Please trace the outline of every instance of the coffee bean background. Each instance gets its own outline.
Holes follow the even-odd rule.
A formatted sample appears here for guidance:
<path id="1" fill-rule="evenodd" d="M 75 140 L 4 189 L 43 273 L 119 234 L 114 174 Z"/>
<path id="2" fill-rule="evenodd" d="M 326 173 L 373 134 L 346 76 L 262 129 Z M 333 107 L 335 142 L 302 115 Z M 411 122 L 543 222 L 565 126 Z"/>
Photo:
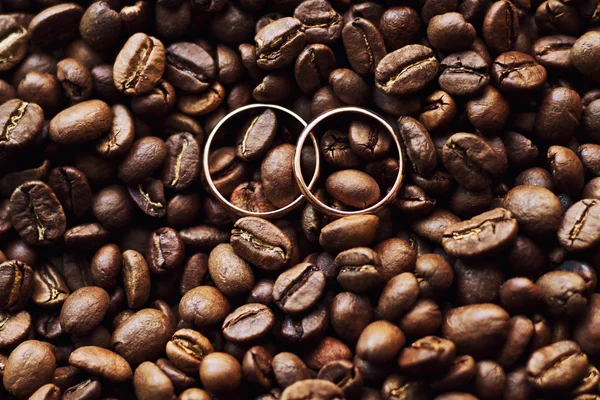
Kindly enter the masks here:
<path id="1" fill-rule="evenodd" d="M 0 399 L 283 400 L 459 400 L 600 399 L 600 295 L 596 286 L 600 265 L 600 5 L 598 0 L 386 0 L 371 2 L 347 0 L 0 0 Z M 235 216 L 205 189 L 205 175 L 210 173 L 220 192 L 234 204 L 255 212 L 270 211 L 287 205 L 300 194 L 292 175 L 292 158 L 298 132 L 275 111 L 264 109 L 236 120 L 212 144 L 208 171 L 203 171 L 201 157 L 208 134 L 228 112 L 255 102 L 274 103 L 291 109 L 308 122 L 326 111 L 347 105 L 366 107 L 382 115 L 393 127 L 404 148 L 404 183 L 394 202 L 376 214 L 333 218 L 306 203 L 277 220 Z M 330 121 L 316 132 L 323 165 L 314 193 L 323 203 L 345 212 L 363 208 L 383 198 L 398 176 L 400 166 L 393 141 L 367 119 L 349 117 Z M 308 181 L 314 169 L 315 151 L 309 141 L 302 153 L 303 174 Z"/>

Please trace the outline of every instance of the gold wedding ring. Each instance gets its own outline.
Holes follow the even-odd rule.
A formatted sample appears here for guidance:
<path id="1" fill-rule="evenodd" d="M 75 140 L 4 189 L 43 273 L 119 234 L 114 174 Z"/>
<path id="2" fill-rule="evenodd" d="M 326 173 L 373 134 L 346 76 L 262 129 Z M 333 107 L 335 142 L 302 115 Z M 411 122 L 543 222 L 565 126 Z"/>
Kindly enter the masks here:
<path id="1" fill-rule="evenodd" d="M 358 107 L 341 107 L 324 113 L 314 119 L 305 127 L 298 140 L 295 151 L 293 168 L 296 181 L 302 194 L 306 197 L 307 201 L 319 211 L 328 215 L 340 217 L 364 214 L 373 214 L 379 212 L 387 205 L 394 200 L 402 184 L 404 167 L 404 161 L 402 149 L 400 142 L 391 125 L 385 121 L 385 119 L 370 110 Z M 333 208 L 320 201 L 311 191 L 320 169 L 321 168 L 317 168 L 309 185 L 307 186 L 304 179 L 301 168 L 301 150 L 307 138 L 310 134 L 314 144 L 315 139 L 312 133 L 317 125 L 330 117 L 343 113 L 356 114 L 369 117 L 375 120 L 385 127 L 396 145 L 398 153 L 399 165 L 399 172 L 393 185 L 386 195 L 377 203 L 365 209 L 352 211 L 344 211 Z M 319 153 L 317 150 L 317 164 L 319 160 Z"/>
<path id="2" fill-rule="evenodd" d="M 218 191 L 209 172 L 209 157 L 211 150 L 211 144 L 224 125 L 234 117 L 250 110 L 259 109 L 274 109 L 289 115 L 305 128 L 307 124 L 301 117 L 287 108 L 271 104 L 261 104 L 257 103 L 244 106 L 237 109 L 229 113 L 217 123 L 208 137 L 204 148 L 202 161 L 205 181 L 210 192 L 225 208 L 239 216 L 245 217 L 248 216 L 260 217 L 266 219 L 272 219 L 282 217 L 299 206 L 304 200 L 304 196 L 301 194 L 292 202 L 284 207 L 268 212 L 254 212 L 243 209 L 233 204 Z M 310 135 L 315 151 L 316 160 L 315 171 L 309 184 L 306 188 L 309 192 L 316 182 L 319 175 L 320 165 L 320 156 L 318 143 L 312 134 L 303 130 L 303 143 L 306 139 L 306 137 Z"/>

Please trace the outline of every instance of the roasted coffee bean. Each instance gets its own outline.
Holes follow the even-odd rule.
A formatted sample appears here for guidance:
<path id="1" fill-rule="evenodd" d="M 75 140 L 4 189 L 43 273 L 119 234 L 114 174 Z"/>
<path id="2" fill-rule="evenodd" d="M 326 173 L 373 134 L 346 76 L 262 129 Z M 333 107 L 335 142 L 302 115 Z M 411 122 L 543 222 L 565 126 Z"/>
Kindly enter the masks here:
<path id="1" fill-rule="evenodd" d="M 334 198 L 344 204 L 361 209 L 369 207 L 375 204 L 379 201 L 381 196 L 379 187 L 374 179 L 370 175 L 358 170 L 342 170 L 331 174 L 327 179 L 325 185 L 327 192 Z"/>
<path id="2" fill-rule="evenodd" d="M 242 369 L 240 364 L 234 357 L 227 353 L 218 352 L 214 352 L 205 357 L 200 367 L 200 378 L 204 387 L 212 392 L 229 392 L 235 390 L 240 385 L 242 378 Z"/>
<path id="3" fill-rule="evenodd" d="M 223 320 L 231 311 L 231 307 L 228 300 L 218 289 L 208 286 L 198 286 L 185 294 L 182 298 L 179 305 L 179 314 L 184 321 L 199 327 L 204 327 L 213 325 Z"/>
<path id="4" fill-rule="evenodd" d="M 215 186 L 220 193 L 224 195 L 231 194 L 235 187 L 243 182 L 249 174 L 249 168 L 244 162 L 236 158 L 236 151 L 234 147 L 222 147 L 213 152 L 209 158 L 209 172 Z"/>
<path id="5" fill-rule="evenodd" d="M 575 134 L 579 125 L 579 121 L 582 114 L 582 104 L 581 99 L 575 91 L 567 88 L 557 88 L 546 93 L 538 110 L 535 121 L 534 126 L 537 135 L 546 140 L 552 143 L 567 143 Z"/>
<path id="6" fill-rule="evenodd" d="M 489 84 L 489 66 L 485 59 L 474 51 L 465 51 L 457 53 L 453 53 L 442 60 L 440 64 L 441 69 L 441 73 L 438 79 L 439 84 L 442 89 L 451 95 L 461 96 L 468 95 L 472 95 L 479 92 Z"/>
<path id="7" fill-rule="evenodd" d="M 21 398 L 25 398 L 31 395 L 42 386 L 51 382 L 56 366 L 56 359 L 49 345 L 43 342 L 35 340 L 29 340 L 22 343 L 13 350 L 7 360 L 4 368 L 3 379 L 4 387 L 13 395 Z"/>
<path id="8" fill-rule="evenodd" d="M 236 343 L 245 343 L 258 341 L 266 336 L 272 328 L 275 322 L 275 317 L 271 310 L 266 305 L 255 303 L 249 303 L 240 307 L 235 310 L 225 318 L 222 328 L 223 334 L 226 339 Z"/>
<path id="9" fill-rule="evenodd" d="M 69 358 L 70 365 L 74 366 L 91 375 L 112 382 L 128 382 L 132 377 L 132 371 L 130 366 L 124 358 L 109 350 L 94 346 L 87 346 L 79 348 L 72 352 Z"/>
<path id="10" fill-rule="evenodd" d="M 457 12 L 449 12 L 434 16 L 429 22 L 427 29 L 427 37 L 431 45 L 438 50 L 445 52 L 451 52 L 469 49 L 476 36 L 475 28 L 469 22 L 465 21 L 463 15 Z"/>
<path id="11" fill-rule="evenodd" d="M 115 61 L 114 68 L 114 83 L 119 91 L 128 95 L 142 95 L 151 91 L 158 82 L 165 69 L 165 49 L 163 44 L 157 39 L 142 33 L 137 33 L 131 36 L 120 51 Z"/>
<path id="12" fill-rule="evenodd" d="M 569 341 L 560 341 L 550 345 L 539 349 L 531 355 L 527 362 L 528 381 L 537 389 L 543 391 L 564 390 L 572 387 L 578 383 L 581 378 L 585 375 L 588 364 L 587 356 L 583 353 L 575 342 Z"/>
<path id="13" fill-rule="evenodd" d="M 552 271 L 541 276 L 536 282 L 542 293 L 542 299 L 549 314 L 554 315 L 568 317 L 574 317 L 579 315 L 585 310 L 587 303 L 585 282 L 581 276 L 573 272 L 561 271 Z"/>
<path id="14" fill-rule="evenodd" d="M 401 351 L 398 358 L 398 364 L 401 371 L 410 375 L 419 375 L 423 373 L 429 373 L 436 374 L 447 370 L 454 360 L 456 349 L 452 341 L 434 336 L 426 336 L 416 341 Z"/>
<path id="15" fill-rule="evenodd" d="M 139 208 L 146 214 L 152 217 L 157 218 L 163 217 L 166 212 L 166 202 L 164 194 L 164 187 L 162 182 L 151 178 L 148 178 L 145 182 L 131 185 L 127 188 L 132 199 Z"/>
<path id="16" fill-rule="evenodd" d="M 352 292 L 360 292 L 368 290 L 381 285 L 384 279 L 379 271 L 381 267 L 380 259 L 376 252 L 368 248 L 362 247 L 358 247 L 346 250 L 338 254 L 334 261 L 334 269 L 338 271 L 337 278 L 338 282 L 343 288 Z"/>
<path id="17" fill-rule="evenodd" d="M 571 59 L 571 49 L 576 41 L 575 37 L 563 35 L 553 35 L 539 38 L 532 46 L 532 50 L 535 60 L 545 67 L 551 70 L 568 71 L 572 69 L 573 65 Z"/>
<path id="18" fill-rule="evenodd" d="M 494 60 L 491 70 L 491 74 L 497 84 L 500 91 L 508 93 L 526 93 L 540 89 L 546 80 L 547 74 L 546 69 L 540 65 L 530 56 L 520 52 L 510 51 L 501 54 Z"/>
<path id="19" fill-rule="evenodd" d="M 439 63 L 435 56 L 430 48 L 420 45 L 407 45 L 387 55 L 378 63 L 375 73 L 375 82 L 378 88 L 387 94 L 394 95 L 405 95 L 418 92 L 430 83 L 437 76 L 439 69 Z"/>
<path id="20" fill-rule="evenodd" d="M 205 356 L 213 351 L 213 347 L 209 340 L 202 334 L 192 329 L 180 329 L 174 333 L 171 339 L 166 346 L 166 351 L 167 355 L 173 364 L 179 368 L 184 372 L 192 374 L 197 372 Z"/>
<path id="21" fill-rule="evenodd" d="M 557 234 L 560 242 L 564 247 L 571 251 L 580 251 L 588 249 L 596 244 L 600 239 L 598 233 L 597 226 L 600 216 L 597 212 L 600 210 L 599 203 L 594 199 L 586 199 L 578 202 L 568 209 L 562 218 Z"/>
<path id="22" fill-rule="evenodd" d="M 28 42 L 29 36 L 28 31 L 13 18 L 4 14 L 0 20 L 0 30 L 2 38 L 2 49 L 0 53 L 0 58 L 3 62 L 0 62 L 0 71 L 3 72 L 11 69 L 17 65 L 26 56 L 28 48 Z"/>
<path id="23" fill-rule="evenodd" d="M 308 94 L 312 93 L 327 83 L 330 72 L 334 70 L 337 64 L 335 56 L 331 49 L 325 45 L 321 44 L 311 44 L 306 46 L 298 56 L 295 63 L 294 70 L 294 75 L 297 83 L 301 90 Z"/>
<path id="24" fill-rule="evenodd" d="M 483 21 L 483 39 L 492 52 L 497 53 L 507 52 L 514 49 L 517 42 L 519 31 L 519 17 L 517 9 L 512 2 L 502 0 L 493 4 L 488 10 Z"/>
<path id="25" fill-rule="evenodd" d="M 302 23 L 307 42 L 312 43 L 332 43 L 340 37 L 342 30 L 342 16 L 338 14 L 328 2 L 324 0 L 309 0 L 299 4 L 294 11 L 294 17 L 298 19 Z"/>
<path id="26" fill-rule="evenodd" d="M 500 252 L 511 244 L 514 240 L 518 232 L 518 225 L 516 220 L 510 211 L 500 208 L 486 212 L 469 220 L 452 225 L 444 231 L 443 236 L 442 243 L 446 252 L 451 256 L 468 258 L 471 257 L 480 257 Z"/>
<path id="27" fill-rule="evenodd" d="M 292 256 L 292 244 L 287 236 L 276 226 L 263 219 L 254 217 L 244 217 L 235 222 L 231 237 L 231 244 L 234 251 L 247 261 L 262 269 L 269 270 L 278 270 L 288 265 Z"/>
<path id="28" fill-rule="evenodd" d="M 216 76 L 216 67 L 213 57 L 205 50 L 196 44 L 188 42 L 180 42 L 170 45 L 166 50 L 166 66 L 165 70 L 168 81 L 176 87 L 187 92 L 202 92 L 208 89 L 211 82 Z"/>
<path id="29" fill-rule="evenodd" d="M 86 176 L 80 171 L 72 167 L 59 167 L 52 170 L 48 177 L 48 183 L 61 203 L 66 213 L 71 213 L 77 217 L 83 217 L 91 207 L 92 203 L 92 191 L 90 187 Z"/>
<path id="30" fill-rule="evenodd" d="M 211 252 L 208 259 L 208 267 L 210 275 L 217 287 L 225 294 L 230 296 L 233 295 L 247 294 L 252 288 L 254 284 L 254 276 L 250 267 L 243 258 L 239 257 L 234 251 L 233 247 L 228 244 L 218 244 Z"/>
<path id="31" fill-rule="evenodd" d="M 423 125 L 412 117 L 400 117 L 398 120 L 398 127 L 409 158 L 415 172 L 422 176 L 429 177 L 434 172 L 437 162 L 437 155 L 434 149 L 434 145 L 429 134 Z"/>
<path id="32" fill-rule="evenodd" d="M 482 139 L 473 134 L 465 133 L 458 133 L 451 136 L 445 144 L 443 150 L 443 161 L 444 165 L 457 181 L 468 190 L 481 190 L 490 185 L 493 177 L 499 173 L 501 169 L 501 160 L 495 150 Z"/>
<path id="33" fill-rule="evenodd" d="M 135 130 L 133 118 L 130 111 L 125 106 L 117 104 L 111 108 L 113 117 L 111 126 L 106 134 L 99 139 L 96 144 L 96 149 L 99 154 L 105 157 L 110 158 L 119 157 L 126 154 L 134 140 Z"/>
<path id="34" fill-rule="evenodd" d="M 69 289 L 63 278 L 56 269 L 47 264 L 42 264 L 39 268 L 34 271 L 33 278 L 33 288 L 31 300 L 38 305 L 45 308 L 53 308 L 62 305 L 68 297 L 70 293 Z"/>
<path id="35" fill-rule="evenodd" d="M 25 305 L 32 294 L 33 288 L 34 275 L 30 266 L 20 261 L 13 260 L 0 263 L 0 275 L 2 290 L 2 296 L 0 296 L 0 309 L 7 310 L 12 312 L 21 310 Z"/>
<path id="36" fill-rule="evenodd" d="M 148 266 L 143 256 L 138 252 L 134 250 L 128 250 L 122 253 L 122 270 L 123 284 L 129 308 L 140 309 L 148 300 L 150 293 L 150 274 Z"/>
<path id="37" fill-rule="evenodd" d="M 290 144 L 283 144 L 269 150 L 263 159 L 261 166 L 261 179 L 266 196 L 272 204 L 279 208 L 284 207 L 293 202 L 300 193 L 299 189 L 294 178 L 292 161 L 295 150 L 294 146 Z"/>
<path id="38" fill-rule="evenodd" d="M 365 104 L 367 100 L 369 91 L 366 83 L 363 78 L 351 69 L 339 68 L 332 71 L 329 76 L 329 83 L 331 86 L 335 95 L 345 104 L 359 106 Z"/>
<path id="39" fill-rule="evenodd" d="M 355 18 L 353 21 L 347 22 L 342 31 L 343 42 L 348 60 L 353 70 L 362 75 L 370 75 L 374 73 L 377 66 L 386 53 L 385 45 L 382 37 L 375 24 L 363 18 Z"/>
<path id="40" fill-rule="evenodd" d="M 278 306 L 285 312 L 289 314 L 297 314 L 306 311 L 316 304 L 323 294 L 325 287 L 325 274 L 310 263 L 300 263 L 279 275 L 273 287 L 273 299 Z"/>
<path id="41" fill-rule="evenodd" d="M 30 181 L 16 188 L 10 199 L 12 225 L 19 233 L 24 240 L 31 244 L 38 244 L 42 245 L 57 241 L 62 237 L 66 229 L 66 219 L 63 208 L 51 188 L 41 181 Z"/>
<path id="42" fill-rule="evenodd" d="M 575 198 L 578 198 L 584 185 L 584 167 L 574 151 L 562 146 L 553 146 L 548 149 L 548 160 L 553 179 L 558 189 Z"/>
<path id="43" fill-rule="evenodd" d="M 280 68 L 291 63 L 304 47 L 307 37 L 302 28 L 302 22 L 296 18 L 285 17 L 272 22 L 259 31 L 255 37 L 258 66 L 264 69 L 269 70 Z"/>
<path id="44" fill-rule="evenodd" d="M 584 34 L 576 41 L 571 50 L 571 59 L 574 66 L 587 77 L 597 82 L 600 81 L 600 70 L 596 64 L 592 61 L 597 54 L 597 50 L 596 45 L 600 39 L 600 33 L 595 31 L 589 31 Z"/>
<path id="45" fill-rule="evenodd" d="M 361 359 L 372 362 L 379 363 L 384 363 L 395 358 L 405 342 L 405 337 L 398 327 L 391 323 L 386 321 L 377 321 L 368 325 L 362 332 L 358 340 L 356 347 L 356 353 Z"/>
<path id="46" fill-rule="evenodd" d="M 76 37 L 80 21 L 84 12 L 83 8 L 77 4 L 71 3 L 65 3 L 54 5 L 45 9 L 34 17 L 29 24 L 28 31 L 31 36 L 31 40 L 36 44 L 43 47 L 52 47 L 69 41 Z"/>
<path id="47" fill-rule="evenodd" d="M 555 233 L 560 223 L 562 212 L 559 200 L 552 192 L 542 187 L 526 185 L 522 185 L 514 188 L 505 195 L 504 202 L 504 208 L 512 212 L 519 225 L 519 229 L 528 234 L 533 236 L 542 237 L 551 235 Z M 533 197 L 537 200 L 534 202 L 530 201 Z"/>
<path id="48" fill-rule="evenodd" d="M 179 266 L 183 261 L 185 255 L 184 250 L 184 244 L 176 231 L 171 228 L 164 227 L 154 231 L 149 240 L 148 249 L 146 258 L 150 271 L 155 274 L 165 273 Z"/>
<path id="49" fill-rule="evenodd" d="M 111 127 L 113 115 L 111 109 L 105 102 L 98 100 L 89 100 L 73 106 L 64 110 L 52 119 L 49 126 L 49 136 L 54 142 L 65 145 L 70 145 L 84 143 L 98 138 L 109 131 Z"/>
<path id="50" fill-rule="evenodd" d="M 42 132 L 43 125 L 44 113 L 40 106 L 36 104 L 23 101 L 17 99 L 13 99 L 6 102 L 0 106 L 0 127 L 2 131 L 0 135 L 0 148 L 4 151 L 11 149 L 20 149 L 26 147 L 34 142 Z"/>
<path id="51" fill-rule="evenodd" d="M 257 160 L 264 156 L 271 146 L 276 136 L 278 125 L 278 121 L 276 113 L 270 109 L 266 110 L 248 120 L 242 129 L 237 139 L 236 155 L 240 158 L 246 161 L 252 161 Z"/>
<path id="52" fill-rule="evenodd" d="M 57 64 L 57 77 L 61 84 L 65 93 L 71 102 L 72 103 L 77 103 L 88 99 L 91 95 L 93 87 L 92 77 L 90 71 L 83 65 L 76 60 L 71 58 L 66 58 Z"/>
<path id="53" fill-rule="evenodd" d="M 67 297 L 61 310 L 60 317 L 61 325 L 65 332 L 80 335 L 84 335 L 91 332 L 104 318 L 108 309 L 109 303 L 109 296 L 106 291 L 98 287 L 88 286 L 77 290 Z"/>

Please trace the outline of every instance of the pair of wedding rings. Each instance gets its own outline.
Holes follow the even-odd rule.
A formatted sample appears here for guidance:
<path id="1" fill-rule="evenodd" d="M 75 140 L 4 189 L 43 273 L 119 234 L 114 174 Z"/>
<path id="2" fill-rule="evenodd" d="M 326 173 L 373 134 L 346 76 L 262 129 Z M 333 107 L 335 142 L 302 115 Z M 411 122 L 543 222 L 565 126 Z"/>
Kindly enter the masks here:
<path id="1" fill-rule="evenodd" d="M 387 205 L 394 200 L 402 184 L 404 167 L 404 159 L 400 142 L 391 125 L 383 118 L 370 110 L 358 107 L 344 107 L 333 109 L 320 115 L 307 124 L 301 117 L 287 108 L 271 104 L 251 104 L 232 111 L 219 121 L 208 136 L 204 149 L 202 161 L 206 184 L 211 193 L 225 208 L 239 216 L 253 216 L 268 219 L 279 218 L 295 209 L 306 200 L 317 210 L 327 215 L 338 217 L 365 214 L 374 214 L 380 211 Z M 222 129 L 231 119 L 243 113 L 261 109 L 270 109 L 277 110 L 288 115 L 296 121 L 303 127 L 296 144 L 293 163 L 293 171 L 295 179 L 301 193 L 296 199 L 287 205 L 272 211 L 264 212 L 255 212 L 246 210 L 233 204 L 219 192 L 209 172 L 209 157 L 211 153 L 211 145 Z M 312 133 L 317 126 L 332 117 L 341 114 L 352 114 L 373 119 L 386 129 L 396 146 L 398 155 L 398 174 L 393 184 L 386 194 L 379 202 L 361 210 L 345 211 L 331 207 L 319 200 L 312 191 L 320 176 L 322 163 L 319 148 L 319 143 Z M 315 170 L 309 183 L 307 184 L 301 168 L 301 154 L 303 146 L 309 137 L 314 147 L 316 159 L 315 164 Z"/>

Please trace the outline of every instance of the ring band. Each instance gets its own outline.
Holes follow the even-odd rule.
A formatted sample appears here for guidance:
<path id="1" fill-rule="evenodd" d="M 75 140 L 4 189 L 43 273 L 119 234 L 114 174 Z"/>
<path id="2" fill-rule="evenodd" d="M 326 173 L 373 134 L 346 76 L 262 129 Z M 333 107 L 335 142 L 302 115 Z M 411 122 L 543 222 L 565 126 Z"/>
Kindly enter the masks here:
<path id="1" fill-rule="evenodd" d="M 300 116 L 290 110 L 278 105 L 257 103 L 241 107 L 230 112 L 217 123 L 208 137 L 204 148 L 202 160 L 205 181 L 210 192 L 225 208 L 239 216 L 245 217 L 250 216 L 258 217 L 266 219 L 271 219 L 280 217 L 290 212 L 300 205 L 305 197 L 301 194 L 292 202 L 284 207 L 268 212 L 254 212 L 243 209 L 234 205 L 221 194 L 216 187 L 209 172 L 209 162 L 210 148 L 214 138 L 225 123 L 235 116 L 248 110 L 261 108 L 278 110 L 291 116 L 296 120 L 305 128 L 307 124 Z M 313 134 L 310 134 L 315 150 L 315 171 L 307 189 L 310 191 L 318 179 L 320 168 L 320 156 L 318 144 Z M 307 132 L 304 136 L 304 141 L 310 132 Z"/>
<path id="2" fill-rule="evenodd" d="M 298 140 L 294 155 L 294 175 L 301 192 L 310 204 L 323 214 L 339 217 L 366 214 L 374 214 L 380 211 L 387 205 L 394 200 L 402 184 L 404 167 L 404 161 L 402 149 L 400 142 L 391 125 L 386 122 L 384 118 L 369 110 L 358 107 L 341 107 L 326 112 L 314 119 L 305 127 Z M 395 142 L 398 151 L 399 167 L 398 174 L 392 187 L 385 196 L 377 203 L 365 209 L 353 211 L 344 211 L 333 208 L 320 201 L 311 191 L 314 180 L 314 176 L 308 187 L 305 183 L 301 168 L 301 150 L 309 133 L 315 141 L 312 132 L 316 126 L 324 120 L 334 115 L 342 113 L 353 113 L 367 116 L 376 120 L 385 127 Z M 319 171 L 317 169 L 315 176 Z"/>

